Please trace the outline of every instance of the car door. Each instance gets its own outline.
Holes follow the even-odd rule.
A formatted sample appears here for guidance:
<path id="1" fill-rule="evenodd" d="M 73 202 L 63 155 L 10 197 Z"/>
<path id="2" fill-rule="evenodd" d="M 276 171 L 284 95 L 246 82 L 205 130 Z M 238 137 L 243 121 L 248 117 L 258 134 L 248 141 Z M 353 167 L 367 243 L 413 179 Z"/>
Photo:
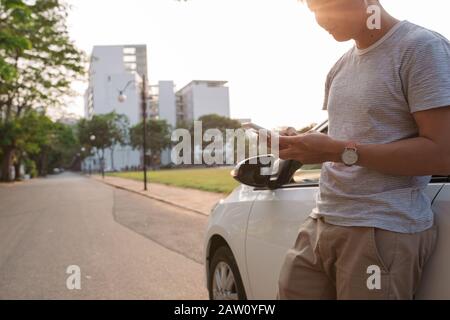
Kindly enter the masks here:
<path id="1" fill-rule="evenodd" d="M 450 299 L 450 257 L 449 253 L 450 243 L 450 183 L 447 183 L 435 198 L 432 208 L 435 215 L 435 219 L 438 230 L 438 234 L 435 249 L 430 259 L 425 266 L 420 285 L 415 299 Z M 447 177 L 447 182 L 450 182 L 450 177 Z"/>
<path id="2" fill-rule="evenodd" d="M 298 230 L 303 221 L 308 217 L 315 205 L 315 197 L 317 192 L 320 175 L 321 165 L 307 165 L 300 168 L 293 177 L 293 183 L 276 190 L 260 190 L 254 202 L 248 221 L 246 242 L 247 274 L 252 292 L 251 297 L 258 299 L 275 299 L 277 290 L 279 273 L 287 251 L 294 244 Z M 326 119 L 311 130 L 328 134 L 328 122 Z"/>
<path id="3" fill-rule="evenodd" d="M 315 196 L 317 192 L 320 167 L 309 166 L 298 170 L 294 178 L 294 183 L 275 190 L 259 190 L 250 214 L 247 228 L 246 249 L 247 272 L 252 294 L 248 296 L 256 299 L 275 299 L 279 274 L 286 252 L 294 244 L 300 225 L 309 215 L 315 204 Z"/>
<path id="4" fill-rule="evenodd" d="M 320 166 L 311 165 L 303 167 L 295 173 L 294 183 L 277 190 L 260 190 L 255 200 L 249 217 L 246 240 L 247 275 L 252 292 L 251 297 L 255 299 L 274 299 L 276 295 L 279 275 L 287 250 L 293 246 L 297 237 L 299 228 L 309 215 L 315 206 L 315 197 L 318 191 L 318 182 L 320 175 Z M 434 199 L 443 186 L 442 180 L 434 179 L 428 186 L 426 191 L 430 199 Z"/>

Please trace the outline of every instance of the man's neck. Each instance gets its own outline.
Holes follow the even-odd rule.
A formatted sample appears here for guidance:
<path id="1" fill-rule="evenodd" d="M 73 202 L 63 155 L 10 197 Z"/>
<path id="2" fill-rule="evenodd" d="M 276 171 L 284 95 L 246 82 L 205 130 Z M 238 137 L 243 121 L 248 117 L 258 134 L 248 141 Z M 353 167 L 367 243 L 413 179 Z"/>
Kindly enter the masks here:
<path id="1" fill-rule="evenodd" d="M 379 40 L 389 32 L 399 21 L 399 20 L 391 16 L 385 11 L 383 9 L 381 19 L 381 29 L 375 29 L 371 30 L 368 28 L 364 28 L 364 30 L 355 40 L 356 45 L 358 49 L 364 49 L 368 48 Z"/>

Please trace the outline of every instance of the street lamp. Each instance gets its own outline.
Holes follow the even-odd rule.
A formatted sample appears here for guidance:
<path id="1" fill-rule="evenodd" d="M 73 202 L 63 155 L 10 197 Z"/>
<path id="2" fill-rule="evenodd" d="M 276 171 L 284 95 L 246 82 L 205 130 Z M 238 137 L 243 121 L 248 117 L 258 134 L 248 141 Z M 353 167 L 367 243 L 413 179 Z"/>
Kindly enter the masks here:
<path id="1" fill-rule="evenodd" d="M 85 147 L 81 147 L 80 152 L 81 150 L 81 155 L 83 155 L 82 159 L 80 159 L 83 173 L 85 173 L 85 166 L 84 153 L 86 150 L 86 148 Z"/>
<path id="2" fill-rule="evenodd" d="M 101 166 L 100 170 L 101 168 L 102 177 L 104 180 L 104 159 L 100 159 L 100 168 Z M 92 141 L 95 141 L 96 139 L 96 137 L 93 133 L 90 137 L 91 142 Z M 94 163 L 95 165 L 95 160 Z"/>
<path id="3" fill-rule="evenodd" d="M 147 182 L 146 149 L 147 123 L 147 102 L 148 98 L 147 85 L 147 81 L 145 73 L 142 77 L 141 100 L 141 108 L 143 123 L 143 146 L 142 144 L 143 152 L 143 160 L 144 182 L 144 190 L 147 191 Z M 132 80 L 127 83 L 123 89 L 119 91 L 118 102 L 122 103 L 126 101 L 127 97 L 125 94 L 126 89 L 132 84 L 137 82 L 134 80 Z"/>
<path id="4" fill-rule="evenodd" d="M 121 103 L 124 103 L 126 101 L 127 97 L 123 92 L 121 92 L 118 97 L 118 101 Z"/>

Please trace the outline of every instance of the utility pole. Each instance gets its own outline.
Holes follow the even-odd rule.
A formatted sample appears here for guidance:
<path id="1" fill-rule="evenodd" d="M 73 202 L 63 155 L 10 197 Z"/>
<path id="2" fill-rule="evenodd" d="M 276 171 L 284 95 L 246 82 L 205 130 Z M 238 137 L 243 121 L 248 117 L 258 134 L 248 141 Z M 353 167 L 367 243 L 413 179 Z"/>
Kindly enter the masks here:
<path id="1" fill-rule="evenodd" d="M 144 182 L 144 190 L 147 191 L 147 159 L 146 154 L 147 154 L 146 150 L 147 122 L 147 100 L 148 96 L 147 91 L 147 81 L 145 73 L 142 77 L 142 92 L 141 105 L 142 109 L 143 127 L 143 160 Z"/>

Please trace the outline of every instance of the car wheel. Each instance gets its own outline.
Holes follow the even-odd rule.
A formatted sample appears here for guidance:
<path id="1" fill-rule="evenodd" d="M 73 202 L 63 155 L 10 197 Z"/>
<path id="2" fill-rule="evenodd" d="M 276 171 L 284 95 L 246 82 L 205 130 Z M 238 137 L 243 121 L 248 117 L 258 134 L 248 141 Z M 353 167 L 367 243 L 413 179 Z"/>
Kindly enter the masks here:
<path id="1" fill-rule="evenodd" d="M 209 296 L 210 300 L 247 300 L 245 292 L 236 262 L 231 251 L 228 247 L 222 246 L 215 251 L 211 260 L 209 272 L 208 286 Z"/>

